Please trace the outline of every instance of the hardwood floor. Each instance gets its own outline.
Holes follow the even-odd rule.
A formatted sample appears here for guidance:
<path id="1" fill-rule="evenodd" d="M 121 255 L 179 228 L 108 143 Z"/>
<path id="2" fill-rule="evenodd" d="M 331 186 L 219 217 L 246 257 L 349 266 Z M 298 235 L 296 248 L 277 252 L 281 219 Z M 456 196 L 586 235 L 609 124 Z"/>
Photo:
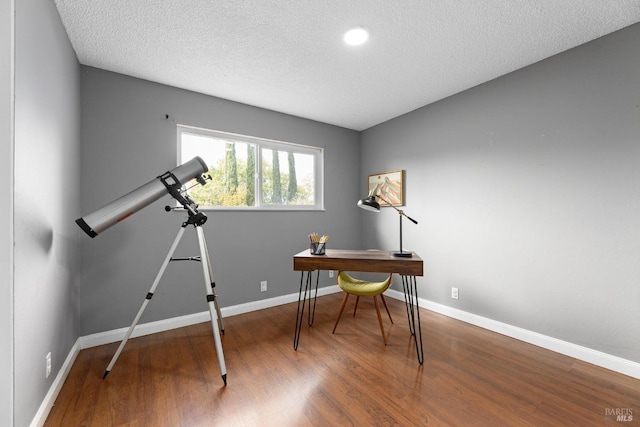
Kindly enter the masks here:
<path id="1" fill-rule="evenodd" d="M 371 298 L 361 299 L 356 319 L 351 316 L 354 298 L 346 308 L 335 335 L 331 333 L 343 294 L 334 294 L 318 298 L 314 327 L 303 326 L 299 348 L 292 350 L 296 303 L 225 318 L 224 350 L 229 384 L 224 388 L 219 370 L 209 322 L 130 340 L 106 380 L 101 377 L 119 343 L 81 350 L 44 426 L 366 426 L 412 425 L 449 426 L 607 426 L 640 424 L 640 381 L 424 310 L 421 315 L 425 355 L 424 366 L 417 363 L 414 343 L 409 335 L 404 302 L 387 299 L 395 324 L 383 316 L 389 344 L 384 347 Z M 616 421 L 615 409 L 632 411 L 630 422 Z"/>

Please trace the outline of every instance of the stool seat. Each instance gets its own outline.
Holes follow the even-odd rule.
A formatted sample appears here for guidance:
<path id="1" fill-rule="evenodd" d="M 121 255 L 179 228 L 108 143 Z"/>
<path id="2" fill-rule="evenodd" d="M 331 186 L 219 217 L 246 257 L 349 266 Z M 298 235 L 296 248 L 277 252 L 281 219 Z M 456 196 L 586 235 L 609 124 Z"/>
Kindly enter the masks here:
<path id="1" fill-rule="evenodd" d="M 343 291 L 353 295 L 362 296 L 372 296 L 380 294 L 388 288 L 390 283 L 391 277 L 389 277 L 385 280 L 381 282 L 371 282 L 354 278 L 349 275 L 345 272 L 340 272 L 338 276 L 338 285 Z"/>

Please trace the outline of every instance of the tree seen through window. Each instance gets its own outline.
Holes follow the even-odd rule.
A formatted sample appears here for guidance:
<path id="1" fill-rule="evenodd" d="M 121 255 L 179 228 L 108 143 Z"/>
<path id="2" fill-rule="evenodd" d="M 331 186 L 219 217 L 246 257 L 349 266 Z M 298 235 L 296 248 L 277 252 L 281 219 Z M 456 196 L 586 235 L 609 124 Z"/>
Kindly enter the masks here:
<path id="1" fill-rule="evenodd" d="M 181 153 L 183 162 L 199 155 L 207 164 L 209 169 L 207 174 L 211 176 L 206 185 L 196 185 L 189 189 L 189 196 L 201 207 L 224 207 L 315 206 L 316 181 L 316 160 L 313 152 L 308 153 L 303 150 L 296 150 L 297 146 L 289 147 L 283 144 L 275 149 L 271 143 L 266 147 L 261 147 L 259 142 L 255 143 L 227 138 L 222 138 L 184 131 L 179 133 L 181 140 Z M 257 194 L 261 195 L 260 200 L 256 198 Z"/>

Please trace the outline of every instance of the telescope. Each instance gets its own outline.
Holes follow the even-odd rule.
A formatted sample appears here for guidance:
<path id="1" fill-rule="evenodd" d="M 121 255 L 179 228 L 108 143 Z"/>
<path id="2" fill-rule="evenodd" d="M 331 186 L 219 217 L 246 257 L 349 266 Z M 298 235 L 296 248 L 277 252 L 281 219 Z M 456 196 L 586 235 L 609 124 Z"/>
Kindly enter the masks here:
<path id="1" fill-rule="evenodd" d="M 209 308 L 216 351 L 223 381 L 226 387 L 226 368 L 221 340 L 219 334 L 225 332 L 213 278 L 213 272 L 202 226 L 207 220 L 206 214 L 198 211 L 198 205 L 183 190 L 183 184 L 195 179 L 200 185 L 205 185 L 210 176 L 203 175 L 209 170 L 206 164 L 199 156 L 165 173 L 86 216 L 77 219 L 76 223 L 92 238 L 112 226 L 124 220 L 168 193 L 180 203 L 187 212 L 188 219 L 183 222 L 175 239 L 160 269 L 137 314 L 106 369 L 103 379 L 107 377 L 131 335 L 153 295 L 170 261 L 182 261 L 187 260 L 201 262 L 207 303 Z M 193 225 L 196 232 L 201 256 L 189 257 L 172 257 L 188 225 Z M 172 207 L 166 206 L 165 211 L 171 211 Z"/>
<path id="2" fill-rule="evenodd" d="M 92 213 L 76 220 L 76 222 L 85 233 L 93 238 L 110 227 L 124 220 L 138 211 L 152 203 L 168 193 L 175 198 L 188 210 L 190 215 L 196 216 L 195 223 L 203 224 L 207 218 L 204 214 L 197 211 L 197 205 L 187 197 L 183 196 L 180 190 L 184 183 L 195 179 L 202 185 L 206 184 L 203 174 L 208 171 L 207 164 L 198 156 L 191 160 L 159 176 L 145 184 L 106 205 Z"/>

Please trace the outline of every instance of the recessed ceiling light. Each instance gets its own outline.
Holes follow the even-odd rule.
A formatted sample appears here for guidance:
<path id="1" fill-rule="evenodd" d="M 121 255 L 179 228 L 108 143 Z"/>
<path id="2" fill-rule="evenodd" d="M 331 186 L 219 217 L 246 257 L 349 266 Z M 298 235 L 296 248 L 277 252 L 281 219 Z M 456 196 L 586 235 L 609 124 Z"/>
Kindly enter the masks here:
<path id="1" fill-rule="evenodd" d="M 365 28 L 361 27 L 354 27 L 345 33 L 344 37 L 344 41 L 348 44 L 353 46 L 357 46 L 362 44 L 366 42 L 369 36 L 368 32 Z"/>

